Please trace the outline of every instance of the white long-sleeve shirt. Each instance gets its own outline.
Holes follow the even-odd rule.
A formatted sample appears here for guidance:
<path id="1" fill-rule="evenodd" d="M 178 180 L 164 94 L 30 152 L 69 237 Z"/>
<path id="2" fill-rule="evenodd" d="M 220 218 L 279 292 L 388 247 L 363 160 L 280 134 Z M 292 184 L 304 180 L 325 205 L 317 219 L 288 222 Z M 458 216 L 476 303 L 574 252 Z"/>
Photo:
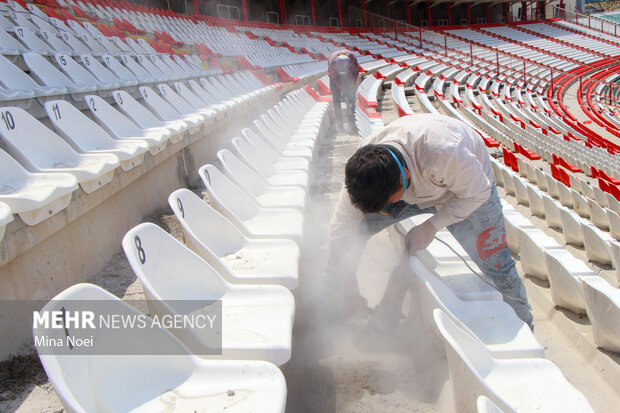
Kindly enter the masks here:
<path id="1" fill-rule="evenodd" d="M 429 114 L 419 114 L 399 118 L 380 131 L 368 137 L 360 143 L 360 147 L 369 144 L 386 144 L 394 146 L 402 155 L 410 174 L 410 185 L 403 195 L 403 200 L 423 208 L 434 206 L 439 210 L 430 220 L 434 227 L 439 230 L 451 224 L 463 220 L 489 198 L 493 182 L 492 170 L 489 155 L 483 140 L 471 127 L 460 121 L 443 115 Z M 346 270 L 342 266 L 358 260 L 361 252 L 351 246 L 359 236 L 364 213 L 353 205 L 344 184 L 331 220 L 329 234 L 329 244 L 332 267 L 342 267 L 333 269 L 339 271 Z"/>

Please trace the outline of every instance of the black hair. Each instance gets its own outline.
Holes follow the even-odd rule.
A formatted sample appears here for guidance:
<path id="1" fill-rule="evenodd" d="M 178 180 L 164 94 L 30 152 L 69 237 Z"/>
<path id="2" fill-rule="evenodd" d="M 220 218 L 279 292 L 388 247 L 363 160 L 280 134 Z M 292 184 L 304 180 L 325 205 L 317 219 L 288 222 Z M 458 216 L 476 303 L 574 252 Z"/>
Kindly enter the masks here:
<path id="1" fill-rule="evenodd" d="M 369 144 L 359 148 L 347 162 L 345 169 L 345 185 L 353 204 L 364 213 L 378 212 L 388 204 L 390 198 L 402 187 L 400 170 L 395 160 L 386 146 L 382 145 Z M 399 152 L 395 148 L 390 150 L 399 158 L 405 167 Z"/>

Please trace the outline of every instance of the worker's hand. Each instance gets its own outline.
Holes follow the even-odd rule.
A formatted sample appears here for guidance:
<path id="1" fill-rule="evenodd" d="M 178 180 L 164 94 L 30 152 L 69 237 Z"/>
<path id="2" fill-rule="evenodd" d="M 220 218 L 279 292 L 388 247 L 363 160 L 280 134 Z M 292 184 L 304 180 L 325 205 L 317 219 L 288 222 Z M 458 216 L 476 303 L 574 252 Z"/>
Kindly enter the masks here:
<path id="1" fill-rule="evenodd" d="M 432 241 L 437 231 L 437 230 L 430 221 L 431 220 L 426 220 L 425 222 L 419 225 L 415 226 L 409 231 L 405 237 L 405 246 L 407 246 L 409 250 L 409 254 L 413 255 L 417 251 L 426 248 Z"/>

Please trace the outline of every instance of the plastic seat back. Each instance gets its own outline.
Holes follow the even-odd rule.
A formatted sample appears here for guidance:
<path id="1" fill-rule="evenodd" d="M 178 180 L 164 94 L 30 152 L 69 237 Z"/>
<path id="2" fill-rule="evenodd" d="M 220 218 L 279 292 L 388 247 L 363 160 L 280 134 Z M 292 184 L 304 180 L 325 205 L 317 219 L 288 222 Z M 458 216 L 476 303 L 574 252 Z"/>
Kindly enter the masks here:
<path id="1" fill-rule="evenodd" d="M 214 197 L 225 208 L 231 212 L 235 217 L 241 221 L 249 220 L 259 212 L 259 207 L 255 200 L 229 179 L 213 165 L 206 165 L 200 168 L 199 173 L 209 192 L 209 195 Z"/>
<path id="2" fill-rule="evenodd" d="M 245 243 L 245 239 L 241 232 L 229 221 L 212 207 L 201 199 L 195 194 L 187 189 L 179 189 L 170 195 L 168 201 L 173 211 L 183 227 L 186 235 L 198 242 L 205 248 L 209 250 L 213 255 L 220 257 L 241 249 Z M 186 239 L 187 245 L 191 243 Z"/>
<path id="3" fill-rule="evenodd" d="M 229 150 L 225 149 L 218 151 L 217 156 L 227 174 L 255 197 L 259 196 L 269 189 L 267 182 L 259 175 L 250 168 Z"/>
<path id="4" fill-rule="evenodd" d="M 87 339 L 93 336 L 94 348 L 78 354 L 70 354 L 70 350 L 53 351 L 38 344 L 37 348 L 43 366 L 67 412 L 129 411 L 172 388 L 177 387 L 189 378 L 193 372 L 193 364 L 186 347 L 167 331 L 161 328 L 145 329 L 110 329 L 106 330 L 50 328 L 39 327 L 33 330 L 36 337 L 65 340 L 67 335 Z M 40 313 L 51 311 L 76 311 L 96 308 L 103 312 L 135 317 L 144 315 L 126 303 L 101 288 L 91 284 L 76 284 L 62 292 L 44 306 Z M 162 354 L 146 355 L 140 353 L 147 347 L 151 350 L 156 349 Z M 128 355 L 115 355 L 110 349 L 124 350 Z M 85 308 L 85 302 L 93 303 Z M 75 300 L 75 306 L 70 305 Z"/>
<path id="5" fill-rule="evenodd" d="M 219 300 L 226 291 L 226 284 L 216 272 L 201 258 L 162 229 L 151 223 L 143 223 L 130 230 L 124 237 L 122 243 L 123 249 L 134 271 L 143 284 L 147 298 L 157 300 Z"/>

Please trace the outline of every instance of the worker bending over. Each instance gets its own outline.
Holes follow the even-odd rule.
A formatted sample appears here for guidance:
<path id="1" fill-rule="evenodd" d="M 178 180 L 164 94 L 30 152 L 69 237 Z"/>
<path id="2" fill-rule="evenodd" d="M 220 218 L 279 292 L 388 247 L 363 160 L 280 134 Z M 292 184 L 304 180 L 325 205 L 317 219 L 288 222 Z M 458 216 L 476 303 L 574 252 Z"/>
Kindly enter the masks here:
<path id="1" fill-rule="evenodd" d="M 355 274 L 360 256 L 369 237 L 390 225 L 412 216 L 424 213 L 433 214 L 429 219 L 411 229 L 405 237 L 405 253 L 399 265 L 393 272 L 385 294 L 377 309 L 385 311 L 383 316 L 395 323 L 400 319 L 403 300 L 409 283 L 406 279 L 394 282 L 395 272 L 407 265 L 408 255 L 425 248 L 431 243 L 438 230 L 447 228 L 482 271 L 491 278 L 505 300 L 514 310 L 519 318 L 533 328 L 533 319 L 524 286 L 515 268 L 515 262 L 506 243 L 503 212 L 492 174 L 490 158 L 481 135 L 461 121 L 446 116 L 433 114 L 420 114 L 402 117 L 365 139 L 345 166 L 345 180 L 331 221 L 329 237 L 330 261 L 329 290 L 339 291 L 342 315 L 347 315 L 366 308 L 366 300 L 361 297 Z"/>

